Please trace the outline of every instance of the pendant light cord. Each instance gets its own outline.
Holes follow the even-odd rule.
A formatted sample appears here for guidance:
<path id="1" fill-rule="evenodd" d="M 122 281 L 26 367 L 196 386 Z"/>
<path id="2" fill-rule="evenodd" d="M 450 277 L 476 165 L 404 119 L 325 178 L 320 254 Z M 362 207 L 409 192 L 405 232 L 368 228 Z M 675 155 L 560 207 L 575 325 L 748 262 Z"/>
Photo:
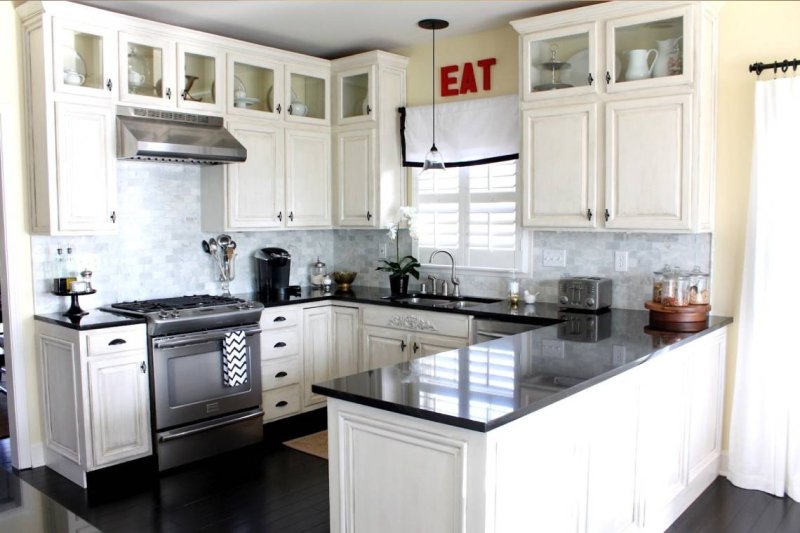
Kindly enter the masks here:
<path id="1" fill-rule="evenodd" d="M 432 145 L 435 150 L 435 133 L 436 129 L 435 122 L 435 70 L 435 30 L 435 26 L 432 30 L 432 39 L 433 43 L 432 48 L 432 119 L 433 117 L 432 124 L 433 128 L 432 139 Z"/>

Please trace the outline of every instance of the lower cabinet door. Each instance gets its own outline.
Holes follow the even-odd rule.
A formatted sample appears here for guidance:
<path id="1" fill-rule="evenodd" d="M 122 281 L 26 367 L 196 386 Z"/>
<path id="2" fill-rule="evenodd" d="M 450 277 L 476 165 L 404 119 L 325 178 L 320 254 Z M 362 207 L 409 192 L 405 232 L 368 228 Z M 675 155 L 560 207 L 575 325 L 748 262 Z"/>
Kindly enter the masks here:
<path id="1" fill-rule="evenodd" d="M 332 369 L 333 373 L 332 377 L 341 377 L 358 373 L 359 349 L 360 345 L 359 334 L 359 309 L 355 308 L 339 306 L 332 306 L 333 335 L 333 347 L 334 365 Z"/>
<path id="2" fill-rule="evenodd" d="M 151 443 L 147 356 L 145 352 L 136 351 L 125 354 L 88 358 L 88 370 L 92 443 L 92 468 L 142 456 L 151 454 Z"/>
<path id="3" fill-rule="evenodd" d="M 464 347 L 469 345 L 468 339 L 463 338 L 428 334 L 416 334 L 412 340 L 412 345 L 411 358 L 418 358 L 436 354 L 447 351 Z"/>
<path id="4" fill-rule="evenodd" d="M 304 376 L 303 404 L 305 407 L 325 401 L 326 397 L 312 393 L 310 385 L 333 378 L 334 359 L 332 349 L 332 343 L 331 306 L 325 306 L 305 309 L 303 313 L 304 341 L 303 346 Z"/>
<path id="5" fill-rule="evenodd" d="M 405 332 L 386 328 L 371 326 L 364 326 L 364 338 L 362 364 L 361 371 L 375 369 L 405 361 L 409 358 L 411 335 Z"/>

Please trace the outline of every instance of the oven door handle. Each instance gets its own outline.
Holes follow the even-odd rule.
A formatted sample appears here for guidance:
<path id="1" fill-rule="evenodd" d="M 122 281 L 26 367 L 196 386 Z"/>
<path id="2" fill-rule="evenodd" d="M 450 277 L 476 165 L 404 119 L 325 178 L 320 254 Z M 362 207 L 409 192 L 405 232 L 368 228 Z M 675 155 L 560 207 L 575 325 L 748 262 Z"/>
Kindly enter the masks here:
<path id="1" fill-rule="evenodd" d="M 153 346 L 157 349 L 162 349 L 182 347 L 224 339 L 227 333 L 238 331 L 243 331 L 247 337 L 261 332 L 260 326 L 248 326 L 250 327 L 229 328 L 221 330 L 206 331 L 197 333 L 168 337 L 154 340 Z"/>
<path id="2" fill-rule="evenodd" d="M 158 440 L 161 442 L 167 442 L 186 437 L 213 429 L 219 428 L 259 417 L 263 417 L 264 411 L 260 409 L 258 411 L 245 414 L 241 416 L 233 418 L 228 418 L 224 420 L 179 432 L 160 436 Z"/>

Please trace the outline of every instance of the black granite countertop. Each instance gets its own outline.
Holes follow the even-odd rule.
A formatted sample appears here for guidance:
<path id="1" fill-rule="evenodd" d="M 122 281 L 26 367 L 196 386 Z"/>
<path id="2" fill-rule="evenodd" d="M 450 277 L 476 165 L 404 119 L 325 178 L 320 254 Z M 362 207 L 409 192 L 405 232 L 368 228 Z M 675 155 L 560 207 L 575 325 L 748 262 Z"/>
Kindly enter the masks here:
<path id="1" fill-rule="evenodd" d="M 93 309 L 86 315 L 78 317 L 68 317 L 61 313 L 41 314 L 34 315 L 34 319 L 40 321 L 80 331 L 106 328 L 136 324 L 144 324 L 146 320 L 142 317 L 137 317 L 109 312 L 97 309 Z"/>
<path id="2" fill-rule="evenodd" d="M 732 318 L 711 316 L 704 330 L 694 333 L 659 332 L 650 330 L 648 311 L 612 310 L 598 315 L 576 314 L 562 315 L 566 320 L 562 323 L 499 339 L 313 385 L 312 390 L 316 393 L 373 407 L 476 431 L 487 432 L 635 367 L 653 357 L 697 339 L 731 323 Z"/>

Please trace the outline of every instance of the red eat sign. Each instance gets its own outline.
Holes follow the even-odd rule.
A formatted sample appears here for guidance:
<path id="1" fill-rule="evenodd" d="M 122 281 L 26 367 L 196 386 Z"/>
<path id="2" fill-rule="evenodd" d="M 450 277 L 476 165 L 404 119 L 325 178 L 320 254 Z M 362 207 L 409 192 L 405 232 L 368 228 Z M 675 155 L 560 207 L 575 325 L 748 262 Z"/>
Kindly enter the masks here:
<path id="1" fill-rule="evenodd" d="M 474 93 L 478 92 L 475 70 L 471 61 L 464 64 L 459 87 L 456 74 L 459 70 L 459 65 L 450 65 L 441 67 L 441 80 L 440 84 L 442 97 L 455 96 L 459 94 Z M 482 90 L 487 91 L 491 90 L 491 67 L 497 63 L 496 58 L 487 58 L 476 61 L 477 65 L 482 71 Z"/>

